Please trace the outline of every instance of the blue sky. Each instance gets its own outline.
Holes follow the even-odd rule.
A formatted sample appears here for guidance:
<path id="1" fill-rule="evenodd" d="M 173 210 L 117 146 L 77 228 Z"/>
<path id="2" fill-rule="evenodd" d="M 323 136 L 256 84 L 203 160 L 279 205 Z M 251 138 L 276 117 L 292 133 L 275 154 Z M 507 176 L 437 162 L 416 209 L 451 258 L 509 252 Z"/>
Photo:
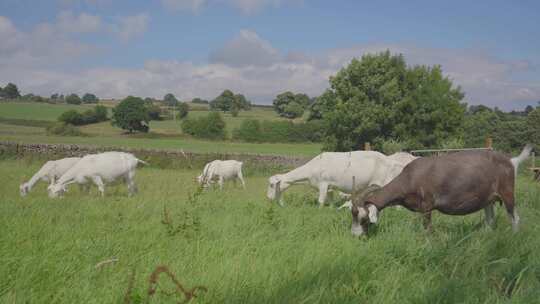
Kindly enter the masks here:
<path id="1" fill-rule="evenodd" d="M 506 109 L 519 109 L 540 100 L 540 2 L 535 1 L 379 1 L 239 0 L 172 0 L 150 1 L 84 0 L 0 0 L 0 86 L 10 81 L 17 83 L 22 91 L 48 95 L 54 92 L 77 93 L 93 92 L 104 98 L 132 95 L 161 97 L 169 91 L 183 99 L 197 97 L 212 98 L 227 88 L 243 93 L 256 103 L 270 103 L 275 95 L 285 90 L 304 92 L 315 97 L 328 87 L 328 78 L 355 57 L 388 49 L 396 53 L 403 53 L 409 64 L 441 64 L 444 72 L 464 89 L 467 103 L 497 106 Z"/>

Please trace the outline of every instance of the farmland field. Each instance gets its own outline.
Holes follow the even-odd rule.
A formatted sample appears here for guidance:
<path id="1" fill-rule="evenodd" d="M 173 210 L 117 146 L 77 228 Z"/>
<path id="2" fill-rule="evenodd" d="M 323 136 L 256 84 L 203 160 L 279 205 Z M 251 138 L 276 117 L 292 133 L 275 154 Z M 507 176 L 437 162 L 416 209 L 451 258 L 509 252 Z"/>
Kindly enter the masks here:
<path id="1" fill-rule="evenodd" d="M 23 121 L 12 124 L 0 120 L 0 140 L 6 140 L 24 143 L 46 143 L 85 144 L 101 146 L 108 146 L 138 148 L 167 149 L 184 149 L 191 152 L 242 153 L 313 156 L 318 154 L 321 150 L 321 145 L 317 143 L 268 143 L 258 144 L 229 141 L 210 141 L 195 139 L 183 135 L 178 121 L 168 120 L 150 122 L 151 134 L 136 134 L 132 135 L 124 134 L 121 129 L 111 126 L 109 121 L 79 127 L 81 131 L 89 135 L 89 137 L 72 137 L 47 135 L 44 127 L 30 126 L 34 122 L 55 121 L 60 114 L 66 110 L 75 109 L 81 112 L 92 107 L 85 106 L 57 105 L 34 103 L 9 102 L 0 104 L 0 118 L 18 119 Z M 282 120 L 271 109 L 254 107 L 252 111 L 241 111 L 238 117 L 233 117 L 229 114 L 223 115 L 227 125 L 227 131 L 230 137 L 232 130 L 240 125 L 243 120 L 252 118 L 262 120 Z M 209 111 L 191 111 L 189 117 L 198 117 L 209 114 Z M 24 123 L 28 121 L 28 125 L 19 125 Z"/>
<path id="2" fill-rule="evenodd" d="M 537 303 L 540 296 L 540 186 L 530 181 L 530 176 L 521 176 L 517 184 L 517 204 L 521 219 L 521 231 L 513 233 L 503 208 L 497 206 L 497 227 L 493 229 L 482 226 L 482 213 L 461 217 L 453 217 L 434 214 L 434 233 L 428 234 L 422 228 L 420 217 L 405 210 L 389 209 L 381 213 L 380 223 L 368 238 L 356 239 L 350 235 L 350 214 L 330 207 L 317 208 L 314 190 L 298 186 L 285 193 L 286 208 L 271 205 L 265 200 L 266 174 L 246 176 L 247 192 L 228 183 L 224 192 L 212 190 L 192 196 L 197 190 L 192 178 L 199 172 L 191 170 L 168 170 L 145 167 L 139 169 L 136 178 L 140 193 L 128 199 L 124 185 L 109 187 L 105 198 L 98 197 L 94 187 L 89 194 L 80 193 L 73 185 L 63 199 L 47 199 L 44 184 L 40 184 L 28 197 L 20 198 L 17 185 L 31 176 L 41 165 L 40 161 L 25 158 L 0 160 L 0 191 L 2 198 L 0 209 L 0 303 L 121 303 L 127 295 L 133 303 L 145 303 L 148 297 L 149 275 L 159 265 L 165 265 L 187 289 L 199 285 L 208 288 L 191 303 Z M 158 292 L 148 299 L 150 303 L 178 303 L 184 299 L 162 293 L 173 291 L 175 287 L 164 274 L 159 281 Z M 117 261 L 95 266 L 112 258 Z"/>

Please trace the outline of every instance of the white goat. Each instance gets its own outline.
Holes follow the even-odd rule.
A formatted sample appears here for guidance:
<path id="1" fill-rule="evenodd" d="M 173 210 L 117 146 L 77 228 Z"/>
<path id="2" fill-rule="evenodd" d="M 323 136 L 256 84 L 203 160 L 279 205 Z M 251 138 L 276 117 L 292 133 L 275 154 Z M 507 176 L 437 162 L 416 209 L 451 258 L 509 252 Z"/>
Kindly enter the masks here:
<path id="1" fill-rule="evenodd" d="M 275 175 L 269 178 L 269 185 L 267 191 L 267 197 L 272 200 L 277 200 L 282 205 L 280 198 L 282 192 L 294 184 L 303 183 L 308 183 L 319 190 L 318 202 L 322 208 L 326 200 L 329 188 L 336 188 L 340 191 L 347 193 L 351 193 L 355 189 L 362 189 L 372 185 L 381 186 L 385 185 L 398 175 L 406 164 L 401 163 L 393 160 L 381 153 L 374 151 L 355 151 L 353 152 L 326 152 L 317 156 L 304 165 L 285 174 L 281 174 Z"/>
<path id="2" fill-rule="evenodd" d="M 397 166 L 393 166 L 392 169 L 387 173 L 391 178 L 387 180 L 387 184 L 388 183 L 400 174 L 404 167 L 411 162 L 420 157 L 418 157 L 406 152 L 397 152 L 386 157 L 400 164 Z M 352 209 L 352 202 L 349 198 L 350 198 L 350 194 L 349 194 L 348 200 L 337 209 L 340 210 L 345 208 Z M 385 185 L 375 185 L 381 187 Z M 365 190 L 362 188 L 356 188 L 361 190 Z M 341 197 L 344 198 L 343 194 Z"/>
<path id="3" fill-rule="evenodd" d="M 37 182 L 42 181 L 48 182 L 52 185 L 55 181 L 82 158 L 78 157 L 72 157 L 58 160 L 48 161 L 35 173 L 29 181 L 21 184 L 19 188 L 21 196 L 26 196 Z"/>
<path id="4" fill-rule="evenodd" d="M 104 152 L 104 153 L 88 155 L 84 157 L 59 178 L 57 182 L 48 187 L 49 193 L 49 197 L 53 198 L 66 191 L 66 186 L 73 183 L 85 184 L 91 181 L 97 186 L 102 196 L 104 196 L 104 184 L 113 182 L 121 178 L 127 184 L 128 190 L 130 196 L 137 191 L 134 181 L 135 171 L 138 163 L 148 164 L 138 159 L 133 155 L 129 153 L 119 152 Z"/>
<path id="5" fill-rule="evenodd" d="M 223 189 L 223 184 L 225 180 L 233 179 L 236 182 L 237 177 L 241 182 L 242 186 L 245 190 L 245 183 L 243 178 L 242 169 L 243 163 L 239 161 L 233 160 L 227 160 L 223 161 L 219 160 L 215 160 L 211 162 L 206 164 L 201 175 L 198 176 L 198 182 L 205 187 L 217 179 L 219 185 L 221 190 Z"/>

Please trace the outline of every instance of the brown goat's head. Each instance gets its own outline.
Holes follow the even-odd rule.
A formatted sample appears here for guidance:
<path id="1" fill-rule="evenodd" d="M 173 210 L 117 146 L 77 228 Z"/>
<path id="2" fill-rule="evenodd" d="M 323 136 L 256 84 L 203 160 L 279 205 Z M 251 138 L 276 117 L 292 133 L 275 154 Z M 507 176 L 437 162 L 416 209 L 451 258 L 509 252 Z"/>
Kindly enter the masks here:
<path id="1" fill-rule="evenodd" d="M 373 224 L 377 222 L 378 218 L 378 210 L 375 205 L 371 204 L 366 199 L 381 187 L 373 185 L 359 192 L 355 191 L 352 196 L 352 209 L 351 207 L 352 218 L 351 233 L 355 236 L 360 236 L 364 234 L 368 231 L 369 224 Z"/>

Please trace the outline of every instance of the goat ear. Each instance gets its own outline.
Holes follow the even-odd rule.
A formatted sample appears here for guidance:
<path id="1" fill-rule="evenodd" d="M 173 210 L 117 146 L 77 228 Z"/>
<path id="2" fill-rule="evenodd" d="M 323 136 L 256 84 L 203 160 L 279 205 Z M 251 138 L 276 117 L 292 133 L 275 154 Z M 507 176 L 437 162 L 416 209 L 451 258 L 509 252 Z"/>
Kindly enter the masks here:
<path id="1" fill-rule="evenodd" d="M 278 197 L 279 198 L 281 194 L 281 180 L 280 180 L 276 183 L 275 187 L 276 197 Z"/>
<path id="2" fill-rule="evenodd" d="M 368 211 L 368 215 L 370 223 L 374 223 L 373 224 L 377 223 L 378 219 L 378 211 L 377 207 L 372 204 L 369 204 L 367 207 Z"/>

